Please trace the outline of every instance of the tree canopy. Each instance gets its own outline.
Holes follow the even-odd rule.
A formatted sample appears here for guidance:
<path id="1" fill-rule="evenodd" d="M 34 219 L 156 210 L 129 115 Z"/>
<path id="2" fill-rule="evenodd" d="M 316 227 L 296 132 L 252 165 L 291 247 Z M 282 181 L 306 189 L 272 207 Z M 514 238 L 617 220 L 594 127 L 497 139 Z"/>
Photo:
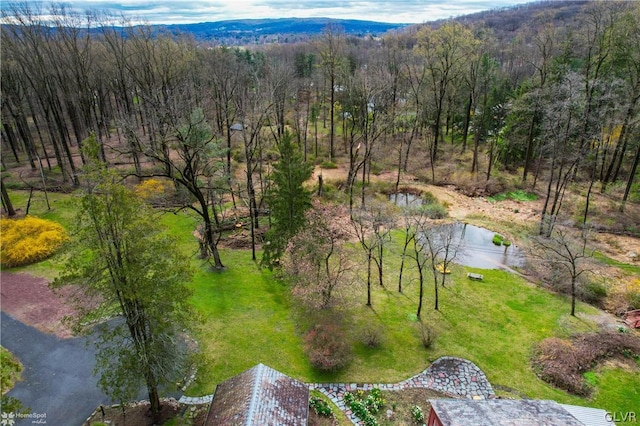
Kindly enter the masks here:
<path id="1" fill-rule="evenodd" d="M 117 182 L 113 174 L 100 169 L 92 179 L 92 184 L 79 199 L 76 225 L 64 272 L 54 283 L 56 287 L 74 285 L 77 289 L 74 298 L 79 311 L 74 323 L 76 331 L 81 331 L 105 318 L 113 318 L 97 326 L 97 360 L 96 373 L 100 374 L 99 386 L 115 401 L 127 401 L 135 398 L 142 386 L 146 386 L 154 416 L 160 411 L 159 393 L 161 386 L 178 382 L 188 371 L 188 353 L 185 333 L 190 327 L 194 318 L 193 307 L 187 302 L 191 292 L 186 286 L 192 275 L 189 259 L 173 249 L 173 241 L 159 224 L 155 213 L 132 192 Z"/>

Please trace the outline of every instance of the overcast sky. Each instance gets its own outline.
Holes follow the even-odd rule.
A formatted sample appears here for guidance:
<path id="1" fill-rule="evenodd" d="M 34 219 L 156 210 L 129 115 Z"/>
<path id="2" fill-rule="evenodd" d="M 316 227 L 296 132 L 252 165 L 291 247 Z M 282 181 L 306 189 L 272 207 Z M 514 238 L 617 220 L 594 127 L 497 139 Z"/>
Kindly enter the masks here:
<path id="1" fill-rule="evenodd" d="M 260 18 L 314 17 L 327 17 L 339 19 L 356 19 L 398 23 L 419 23 L 529 2 L 534 0 L 341 0 L 228 0 L 124 0 L 116 1 L 94 0 L 81 0 L 63 1 L 56 0 L 56 3 L 63 3 L 76 10 L 94 9 L 107 11 L 117 15 L 123 14 L 130 18 L 138 18 L 151 24 L 192 23 L 237 19 Z M 40 3 L 46 9 L 50 3 L 33 0 L 27 0 L 31 4 Z M 10 1 L 0 0 L 4 9 Z"/>

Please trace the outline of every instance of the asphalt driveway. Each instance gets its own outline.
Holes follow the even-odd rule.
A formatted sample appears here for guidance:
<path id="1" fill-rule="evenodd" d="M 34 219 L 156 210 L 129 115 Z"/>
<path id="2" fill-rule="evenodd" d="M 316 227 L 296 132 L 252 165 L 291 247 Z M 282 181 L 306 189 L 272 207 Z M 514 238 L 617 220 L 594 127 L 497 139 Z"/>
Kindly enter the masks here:
<path id="1" fill-rule="evenodd" d="M 1 316 L 1 331 L 0 338 L 1 344 L 19 358 L 24 367 L 21 380 L 8 394 L 22 402 L 23 406 L 29 408 L 29 412 L 39 416 L 35 418 L 17 419 L 15 426 L 37 424 L 45 424 L 54 426 L 81 425 L 98 405 L 111 403 L 109 398 L 97 387 L 97 379 L 92 373 L 95 363 L 95 349 L 90 336 L 67 339 L 61 339 L 53 335 L 43 333 L 18 321 L 3 312 Z"/>

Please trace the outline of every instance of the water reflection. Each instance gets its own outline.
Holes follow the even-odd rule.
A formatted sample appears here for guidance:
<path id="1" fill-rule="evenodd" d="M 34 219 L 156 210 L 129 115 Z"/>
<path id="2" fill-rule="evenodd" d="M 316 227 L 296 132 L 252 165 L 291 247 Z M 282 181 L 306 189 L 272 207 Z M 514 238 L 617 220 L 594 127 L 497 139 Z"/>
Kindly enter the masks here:
<path id="1" fill-rule="evenodd" d="M 495 245 L 492 241 L 496 232 L 483 228 L 464 223 L 459 222 L 455 223 L 455 235 L 451 238 L 452 246 L 458 244 L 458 240 L 462 238 L 454 263 L 466 266 L 485 269 L 508 269 L 512 267 L 521 267 L 525 265 L 525 257 L 521 250 L 513 244 L 508 247 Z M 389 194 L 389 200 L 400 207 L 415 207 L 425 204 L 421 196 L 405 192 Z"/>
<path id="2" fill-rule="evenodd" d="M 479 227 L 459 222 L 455 224 L 456 232 L 460 233 L 462 237 L 462 246 L 454 262 L 462 265 L 479 268 L 488 269 L 501 269 L 505 267 L 519 267 L 524 266 L 525 262 L 524 254 L 513 244 L 508 247 L 494 245 L 492 241 L 495 232 Z"/>
<path id="3" fill-rule="evenodd" d="M 397 205 L 402 207 L 411 206 L 418 206 L 423 204 L 423 201 L 420 195 L 413 194 L 404 192 L 394 193 L 389 195 L 390 201 Z"/>

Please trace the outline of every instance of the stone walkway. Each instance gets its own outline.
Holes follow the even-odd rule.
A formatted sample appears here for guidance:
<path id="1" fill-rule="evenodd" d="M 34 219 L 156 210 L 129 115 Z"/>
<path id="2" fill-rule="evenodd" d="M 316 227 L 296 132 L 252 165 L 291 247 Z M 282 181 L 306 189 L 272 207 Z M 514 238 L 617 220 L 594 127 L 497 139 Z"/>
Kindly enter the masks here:
<path id="1" fill-rule="evenodd" d="M 188 405 L 196 405 L 207 404 L 211 403 L 211 402 L 213 398 L 213 394 L 209 394 L 211 395 L 207 395 L 200 397 L 190 397 L 184 396 L 184 395 L 180 397 L 178 402 L 181 403 Z"/>
<path id="2" fill-rule="evenodd" d="M 472 362 L 465 359 L 453 357 L 441 357 L 422 372 L 404 381 L 394 384 L 350 384 L 340 383 L 318 384 L 309 384 L 310 389 L 319 390 L 334 402 L 349 418 L 356 425 L 362 424 L 358 418 L 351 411 L 344 401 L 344 393 L 360 390 L 367 391 L 376 388 L 389 391 L 417 388 L 426 388 L 442 392 L 453 398 L 484 399 L 494 398 L 495 394 L 491 385 L 482 371 Z"/>
<path id="3" fill-rule="evenodd" d="M 343 398 L 346 392 L 354 392 L 358 390 L 367 391 L 376 388 L 388 391 L 395 391 L 416 388 L 426 388 L 442 392 L 453 398 L 484 399 L 494 398 L 495 394 L 491 385 L 482 370 L 469 360 L 455 357 L 440 357 L 422 372 L 406 380 L 393 384 L 357 384 L 335 383 L 321 384 L 315 383 L 309 385 L 310 390 L 317 390 L 325 395 L 344 412 L 354 424 L 358 425 L 362 424 L 345 403 Z M 211 402 L 213 394 L 195 398 L 182 396 L 178 402 L 186 404 L 202 404 Z"/>

